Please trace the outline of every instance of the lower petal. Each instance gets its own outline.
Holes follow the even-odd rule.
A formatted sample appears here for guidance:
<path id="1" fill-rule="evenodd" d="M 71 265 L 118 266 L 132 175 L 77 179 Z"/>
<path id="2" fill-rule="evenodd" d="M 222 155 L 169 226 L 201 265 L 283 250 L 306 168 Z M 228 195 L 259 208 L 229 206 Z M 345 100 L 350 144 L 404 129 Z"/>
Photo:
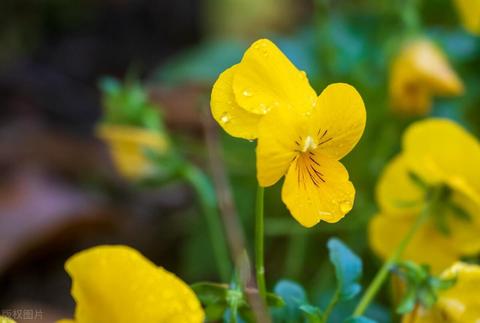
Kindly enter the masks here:
<path id="1" fill-rule="evenodd" d="M 306 227 L 311 227 L 323 220 L 330 223 L 338 222 L 341 219 L 351 210 L 354 201 L 355 191 L 353 185 L 349 180 L 348 172 L 340 162 L 330 158 L 308 152 L 297 157 L 290 167 L 286 176 L 282 191 L 282 198 L 284 202 L 294 218 L 301 224 Z"/>

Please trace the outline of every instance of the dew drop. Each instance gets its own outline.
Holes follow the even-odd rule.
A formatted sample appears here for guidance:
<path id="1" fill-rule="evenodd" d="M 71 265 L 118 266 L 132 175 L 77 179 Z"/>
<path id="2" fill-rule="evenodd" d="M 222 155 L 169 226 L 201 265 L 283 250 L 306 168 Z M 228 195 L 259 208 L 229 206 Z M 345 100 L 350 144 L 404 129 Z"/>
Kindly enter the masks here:
<path id="1" fill-rule="evenodd" d="M 244 89 L 243 94 L 242 92 L 243 96 L 247 97 L 251 97 L 253 95 L 250 89 Z"/>
<path id="2" fill-rule="evenodd" d="M 269 112 L 271 108 L 265 104 L 264 103 L 260 103 L 259 106 L 260 112 L 263 114 L 265 114 Z"/>
<path id="3" fill-rule="evenodd" d="M 228 113 L 224 113 L 220 118 L 220 120 L 222 124 L 226 124 L 226 123 L 230 122 L 231 118 Z"/>

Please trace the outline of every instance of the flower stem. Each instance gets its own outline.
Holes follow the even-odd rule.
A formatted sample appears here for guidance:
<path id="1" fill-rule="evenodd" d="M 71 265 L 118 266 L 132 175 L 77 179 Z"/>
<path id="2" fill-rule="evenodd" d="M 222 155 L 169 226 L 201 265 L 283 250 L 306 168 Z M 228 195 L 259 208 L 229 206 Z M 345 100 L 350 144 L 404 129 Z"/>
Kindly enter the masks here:
<path id="1" fill-rule="evenodd" d="M 322 322 L 326 323 L 327 322 L 330 315 L 336 304 L 338 303 L 340 295 L 340 289 L 337 289 L 334 294 L 332 298 L 326 308 L 323 314 Z"/>
<path id="2" fill-rule="evenodd" d="M 432 209 L 436 204 L 442 192 L 438 189 L 434 189 L 426 195 L 431 196 L 426 201 L 421 213 L 411 227 L 397 247 L 380 269 L 367 289 L 356 308 L 352 316 L 361 316 L 365 311 L 383 284 L 389 273 L 393 265 L 395 265 L 410 242 L 418 230 L 428 218 Z"/>
<path id="3" fill-rule="evenodd" d="M 266 298 L 266 290 L 264 262 L 264 187 L 258 186 L 256 198 L 256 206 L 255 219 L 256 223 L 255 228 L 255 246 L 256 268 L 256 274 L 257 286 L 259 293 L 261 297 L 265 302 Z"/>
<path id="4" fill-rule="evenodd" d="M 230 280 L 231 264 L 226 241 L 220 216 L 217 209 L 217 203 L 214 189 L 207 176 L 198 168 L 193 165 L 186 163 L 181 172 L 183 176 L 192 186 L 195 190 L 202 208 L 206 221 L 216 262 L 220 277 L 222 281 L 227 282 Z"/>

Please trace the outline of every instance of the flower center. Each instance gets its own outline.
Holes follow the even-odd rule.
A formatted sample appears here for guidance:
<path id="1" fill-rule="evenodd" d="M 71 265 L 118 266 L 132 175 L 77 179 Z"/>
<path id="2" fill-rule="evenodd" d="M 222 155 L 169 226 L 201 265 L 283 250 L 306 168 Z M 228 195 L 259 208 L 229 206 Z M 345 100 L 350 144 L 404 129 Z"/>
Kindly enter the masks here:
<path id="1" fill-rule="evenodd" d="M 317 144 L 312 136 L 306 136 L 303 142 L 302 152 L 312 151 L 316 149 L 317 148 Z"/>

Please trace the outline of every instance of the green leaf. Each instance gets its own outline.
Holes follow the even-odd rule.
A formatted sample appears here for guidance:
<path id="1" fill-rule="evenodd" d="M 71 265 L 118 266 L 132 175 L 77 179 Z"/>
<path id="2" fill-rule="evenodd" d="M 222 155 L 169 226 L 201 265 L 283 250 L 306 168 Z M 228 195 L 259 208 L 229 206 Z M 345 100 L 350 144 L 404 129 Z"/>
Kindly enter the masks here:
<path id="1" fill-rule="evenodd" d="M 305 292 L 302 286 L 297 283 L 293 281 L 287 280 L 281 280 L 275 285 L 274 290 L 275 294 L 279 295 L 283 300 L 285 302 L 285 306 L 281 308 L 276 308 L 272 310 L 272 315 L 276 318 L 275 322 L 297 322 L 301 320 L 303 315 L 299 308 L 299 307 L 308 303 L 307 297 Z"/>
<path id="2" fill-rule="evenodd" d="M 299 308 L 303 313 L 308 323 L 322 323 L 322 318 L 323 314 L 322 310 L 315 306 L 308 304 L 304 304 L 299 307 Z"/>
<path id="3" fill-rule="evenodd" d="M 331 238 L 327 244 L 329 250 L 330 262 L 334 265 L 339 291 L 339 299 L 340 301 L 352 299 L 354 297 L 361 291 L 361 287 L 358 281 L 362 274 L 362 260 L 356 255 L 345 245 L 339 239 Z"/>
<path id="4" fill-rule="evenodd" d="M 416 290 L 413 288 L 409 288 L 409 289 L 406 294 L 405 294 L 397 307 L 396 312 L 399 314 L 405 314 L 411 312 L 414 308 L 416 304 L 417 300 Z"/>
<path id="5" fill-rule="evenodd" d="M 227 305 L 226 301 L 227 297 L 228 287 L 226 284 L 213 283 L 207 282 L 199 282 L 191 285 L 192 290 L 193 290 L 201 302 L 206 305 L 217 304 L 223 303 Z"/>
<path id="6" fill-rule="evenodd" d="M 266 296 L 267 304 L 270 307 L 282 307 L 286 305 L 286 304 L 282 297 L 270 292 L 268 292 Z"/>

